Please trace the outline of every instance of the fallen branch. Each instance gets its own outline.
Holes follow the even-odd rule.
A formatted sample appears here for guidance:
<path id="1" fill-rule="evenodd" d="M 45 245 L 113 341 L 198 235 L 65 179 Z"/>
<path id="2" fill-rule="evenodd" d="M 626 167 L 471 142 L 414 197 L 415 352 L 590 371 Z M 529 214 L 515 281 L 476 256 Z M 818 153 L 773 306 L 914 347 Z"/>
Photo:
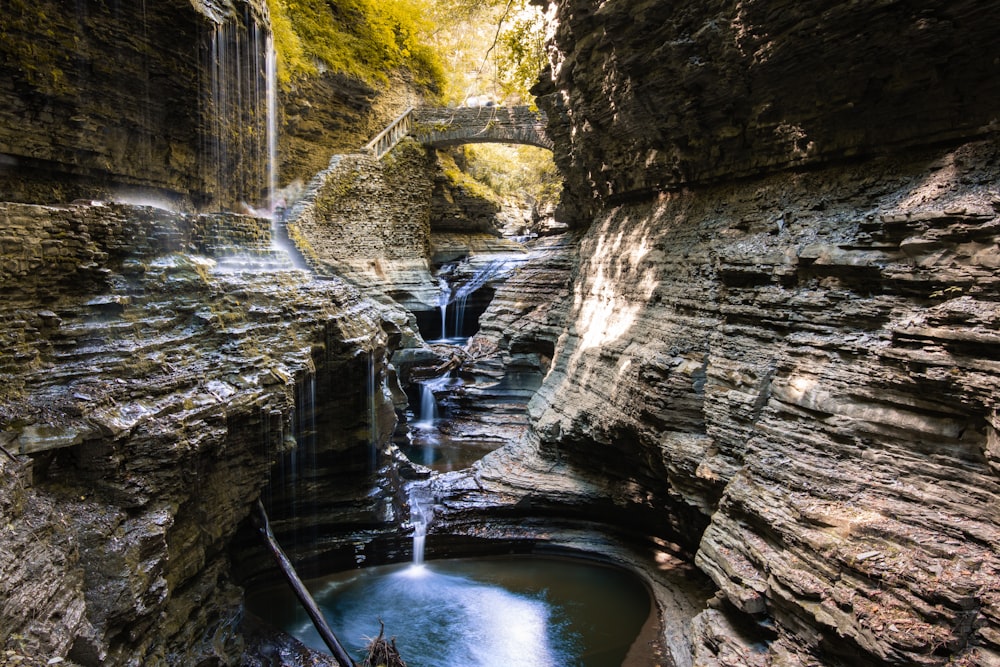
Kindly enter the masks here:
<path id="1" fill-rule="evenodd" d="M 6 448 L 6 446 L 16 442 L 18 436 L 14 433 L 9 432 L 0 433 L 0 450 L 12 460 L 16 462 L 18 461 L 17 457 Z"/>
<path id="2" fill-rule="evenodd" d="M 257 506 L 259 517 L 258 527 L 280 569 L 316 628 L 318 632 L 338 662 L 344 667 L 358 667 L 336 638 L 319 608 L 295 571 L 293 566 L 273 535 L 267 514 L 262 502 L 258 499 Z"/>

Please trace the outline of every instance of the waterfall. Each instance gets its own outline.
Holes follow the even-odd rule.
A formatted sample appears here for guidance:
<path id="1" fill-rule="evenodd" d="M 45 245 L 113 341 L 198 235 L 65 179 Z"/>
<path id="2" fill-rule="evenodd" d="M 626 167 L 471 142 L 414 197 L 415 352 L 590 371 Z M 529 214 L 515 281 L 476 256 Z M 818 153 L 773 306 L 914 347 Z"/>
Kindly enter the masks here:
<path id="1" fill-rule="evenodd" d="M 441 322 L 441 333 L 439 338 L 443 340 L 447 338 L 447 309 L 450 298 L 451 289 L 446 277 L 442 275 L 439 278 L 439 286 L 441 291 L 438 297 Z"/>
<path id="2" fill-rule="evenodd" d="M 464 323 L 468 298 L 490 281 L 498 279 L 504 274 L 509 272 L 523 260 L 505 260 L 492 261 L 476 270 L 470 278 L 456 288 L 452 290 L 443 276 L 438 279 L 443 282 L 442 291 L 442 298 L 447 300 L 442 311 L 442 331 L 446 332 L 445 315 L 448 303 L 453 303 L 455 316 L 453 334 L 453 338 L 463 338 Z M 442 336 L 447 338 L 447 332 Z"/>
<path id="3" fill-rule="evenodd" d="M 280 165 L 278 151 L 278 103 L 277 56 L 274 45 L 274 39 L 271 33 L 266 33 L 266 52 L 265 75 L 267 127 L 267 166 L 268 212 L 271 222 L 271 245 L 273 250 L 288 257 L 295 269 L 309 270 L 309 266 L 305 259 L 289 237 L 285 223 L 288 215 L 288 203 L 279 191 L 279 171 Z"/>
<path id="4" fill-rule="evenodd" d="M 275 215 L 279 204 L 278 187 L 279 164 L 278 159 L 277 94 L 277 57 L 274 45 L 274 37 L 269 31 L 266 36 L 266 103 L 267 125 L 267 150 L 269 210 Z M 281 201 L 280 203 L 283 209 L 287 202 Z"/>
<path id="5" fill-rule="evenodd" d="M 420 411 L 416 424 L 423 426 L 428 426 L 433 424 L 434 420 L 438 418 L 438 414 L 435 396 L 429 383 L 420 383 L 421 394 Z"/>
<path id="6" fill-rule="evenodd" d="M 449 372 L 441 376 L 419 382 L 420 394 L 420 400 L 419 411 L 414 411 L 415 426 L 424 429 L 432 427 L 440 416 L 434 392 L 442 390 L 452 382 Z"/>
<path id="7" fill-rule="evenodd" d="M 426 505 L 415 486 L 410 491 L 409 495 L 410 511 L 410 520 L 413 527 L 413 551 L 412 562 L 415 567 L 423 566 L 424 560 L 427 529 L 432 517 L 432 509 Z"/>
<path id="8" fill-rule="evenodd" d="M 246 12 L 241 19 L 231 18 L 216 24 L 211 35 L 207 56 L 205 95 L 206 136 L 202 172 L 205 186 L 220 208 L 241 208 L 248 212 L 268 207 L 272 175 L 276 160 L 272 162 L 271 151 L 276 131 L 275 113 L 276 97 L 272 108 L 273 48 L 269 31 Z"/>

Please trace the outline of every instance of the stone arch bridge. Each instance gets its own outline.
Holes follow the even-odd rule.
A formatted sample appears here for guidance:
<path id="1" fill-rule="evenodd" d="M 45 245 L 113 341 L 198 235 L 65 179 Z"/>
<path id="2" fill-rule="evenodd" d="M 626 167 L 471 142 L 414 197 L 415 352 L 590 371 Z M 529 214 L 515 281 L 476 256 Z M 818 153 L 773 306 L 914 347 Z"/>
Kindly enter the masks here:
<path id="1" fill-rule="evenodd" d="M 471 108 L 435 108 L 431 107 L 409 108 L 374 138 L 365 148 L 379 158 L 386 154 L 404 137 L 411 136 L 425 145 L 437 148 L 472 143 L 510 143 L 531 145 L 551 150 L 553 146 L 551 139 L 545 134 L 546 118 L 543 112 L 524 106 L 494 106 Z"/>

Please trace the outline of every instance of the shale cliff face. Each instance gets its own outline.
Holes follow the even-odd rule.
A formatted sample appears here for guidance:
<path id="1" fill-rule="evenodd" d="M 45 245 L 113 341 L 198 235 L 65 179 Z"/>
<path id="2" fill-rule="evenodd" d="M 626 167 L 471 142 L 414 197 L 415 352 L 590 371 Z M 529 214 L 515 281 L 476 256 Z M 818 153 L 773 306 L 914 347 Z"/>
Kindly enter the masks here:
<path id="1" fill-rule="evenodd" d="M 994 7 L 983 2 L 931 3 L 597 3 L 560 1 L 553 83 L 544 99 L 558 162 L 566 175 L 570 209 L 589 221 L 569 295 L 557 305 L 566 319 L 547 375 L 530 409 L 536 439 L 484 460 L 462 493 L 476 497 L 488 488 L 518 507 L 602 507 L 629 525 L 657 537 L 664 552 L 689 553 L 719 592 L 681 634 L 666 638 L 677 664 L 935 665 L 1000 663 L 1000 478 L 997 411 L 1000 238 L 997 141 L 989 129 L 996 118 L 998 42 L 981 20 Z M 541 332 L 559 318 L 551 311 Z"/>
<path id="2" fill-rule="evenodd" d="M 117 206 L 48 207 L 10 204 L 0 207 L 3 349 L 0 359 L 0 475 L 4 486 L 0 548 L 0 626 L 5 656 L 44 662 L 58 656 L 83 665 L 240 663 L 243 649 L 241 594 L 230 574 L 228 547 L 261 490 L 284 470 L 271 468 L 303 433 L 313 405 L 325 404 L 323 454 L 370 460 L 376 415 L 394 413 L 381 393 L 370 400 L 369 386 L 383 381 L 384 348 L 396 317 L 336 279 L 317 283 L 271 252 L 269 221 L 241 216 L 181 216 L 154 209 Z"/>
<path id="3" fill-rule="evenodd" d="M 557 142 L 556 160 L 568 180 L 567 211 L 579 210 L 585 220 L 592 193 L 599 202 L 680 185 L 754 175 L 769 170 L 861 156 L 982 133 L 995 122 L 995 101 L 1000 95 L 1000 44 L 985 18 L 997 9 L 990 1 L 833 3 L 820 0 L 794 3 L 712 1 L 699 3 L 646 2 L 558 2 L 559 16 L 552 76 L 556 90 L 540 85 L 550 122 L 549 135 Z"/>
<path id="4" fill-rule="evenodd" d="M 422 94 L 405 73 L 394 75 L 391 90 L 380 91 L 354 78 L 332 72 L 311 76 L 279 91 L 271 58 L 269 17 L 265 0 L 167 0 L 155 2 L 112 3 L 84 0 L 69 7 L 55 0 L 17 1 L 6 4 L 0 26 L 0 192 L 6 201 L 68 203 L 78 198 L 168 202 L 175 206 L 205 210 L 241 210 L 268 205 L 271 185 L 286 187 L 288 196 L 325 165 L 334 152 L 359 146 Z"/>
<path id="5" fill-rule="evenodd" d="M 68 201 L 80 197 L 101 198 L 113 193 L 164 197 L 189 203 L 233 207 L 241 200 L 256 202 L 267 182 L 266 102 L 265 96 L 267 14 L 263 2 L 240 0 L 201 2 L 172 0 L 154 3 L 122 3 L 82 2 L 70 7 L 58 2 L 14 2 L 4 8 L 0 45 L 4 62 L 0 90 L 0 153 L 4 154 L 0 182 L 5 201 Z"/>

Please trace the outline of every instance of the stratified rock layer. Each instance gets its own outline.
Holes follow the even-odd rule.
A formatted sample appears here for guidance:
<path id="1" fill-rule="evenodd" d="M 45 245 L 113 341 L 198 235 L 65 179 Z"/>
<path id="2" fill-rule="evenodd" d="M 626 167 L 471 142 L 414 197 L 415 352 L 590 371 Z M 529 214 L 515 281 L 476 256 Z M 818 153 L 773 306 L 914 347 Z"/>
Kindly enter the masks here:
<path id="1" fill-rule="evenodd" d="M 0 263 L 5 289 L 0 304 L 5 339 L 0 374 L 0 483 L 3 487 L 0 586 L 0 627 L 6 651 L 38 661 L 65 658 L 84 665 L 238 663 L 243 649 L 241 595 L 230 574 L 228 547 L 261 490 L 283 471 L 270 469 L 301 433 L 305 409 L 323 404 L 326 451 L 372 453 L 373 415 L 393 410 L 371 387 L 383 381 L 381 362 L 393 316 L 338 280 L 315 281 L 270 249 L 269 222 L 243 216 L 181 216 L 153 209 L 116 206 L 43 207 L 11 204 L 0 207 Z"/>
<path id="2" fill-rule="evenodd" d="M 155 198 L 233 210 L 242 203 L 266 202 L 268 148 L 265 92 L 267 11 L 260 0 L 223 0 L 193 3 L 179 0 L 151 3 L 76 3 L 16 2 L 5 8 L 0 45 L 3 61 L 0 83 L 0 152 L 3 156 L 0 185 L 4 201 L 68 202 L 76 198 Z"/>
<path id="3" fill-rule="evenodd" d="M 659 499 L 674 507 L 660 533 L 695 551 L 695 562 L 718 585 L 719 593 L 689 627 L 690 646 L 676 661 L 707 665 L 999 664 L 1000 654 L 997 426 L 998 211 L 996 121 L 998 40 L 981 19 L 995 9 L 992 3 L 825 2 L 597 3 L 560 1 L 551 83 L 540 87 L 567 188 L 564 206 L 588 229 L 551 370 L 530 408 L 539 450 L 557 461 L 572 460 L 585 480 L 600 470 L 641 498 Z M 479 479 L 497 483 L 485 461 Z"/>
<path id="4" fill-rule="evenodd" d="M 897 0 L 842 3 L 822 0 L 778 4 L 766 0 L 686 2 L 647 0 L 636 3 L 561 0 L 558 5 L 553 82 L 540 87 L 559 166 L 567 180 L 566 212 L 585 224 L 592 209 L 591 195 L 603 202 L 685 184 L 752 175 L 791 166 L 873 154 L 981 133 L 998 119 L 995 102 L 1000 96 L 1000 40 L 985 18 L 997 10 L 996 3 L 978 0 L 902 2 Z"/>
<path id="5" fill-rule="evenodd" d="M 587 475 L 598 469 L 627 488 L 635 484 L 676 504 L 676 517 L 692 509 L 711 522 L 699 537 L 695 523 L 680 524 L 674 539 L 697 550 L 695 562 L 719 585 L 723 602 L 701 616 L 693 637 L 695 664 L 758 664 L 779 659 L 806 664 L 994 664 L 1000 657 L 1000 527 L 995 509 L 1000 498 L 997 440 L 998 268 L 1000 264 L 1000 192 L 995 189 L 997 148 L 988 142 L 956 149 L 663 195 L 655 201 L 610 209 L 598 219 L 581 243 L 580 267 L 567 307 L 568 324 L 530 414 L 542 448 L 571 461 Z M 747 635 L 746 620 L 760 624 Z"/>

